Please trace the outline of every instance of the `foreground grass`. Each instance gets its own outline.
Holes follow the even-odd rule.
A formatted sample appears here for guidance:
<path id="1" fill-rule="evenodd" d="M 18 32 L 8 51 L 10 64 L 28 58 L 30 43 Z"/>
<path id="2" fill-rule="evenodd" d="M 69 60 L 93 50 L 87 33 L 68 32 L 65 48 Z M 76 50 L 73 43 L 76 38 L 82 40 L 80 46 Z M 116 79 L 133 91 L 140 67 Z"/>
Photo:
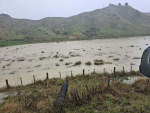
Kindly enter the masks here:
<path id="1" fill-rule="evenodd" d="M 104 74 L 100 74 L 96 73 L 91 75 L 84 75 L 86 76 L 79 75 L 71 77 L 66 77 L 65 80 L 68 81 L 68 91 L 66 97 L 66 98 L 63 102 L 59 107 L 54 107 L 54 103 L 56 100 L 59 94 L 62 84 L 63 86 L 64 80 L 62 79 L 55 78 L 51 79 L 42 81 L 37 81 L 36 83 L 21 87 L 12 87 L 9 89 L 0 89 L 0 91 L 17 91 L 19 95 L 15 96 L 11 96 L 7 97 L 5 102 L 0 105 L 0 112 L 22 113 L 26 112 L 31 113 L 38 112 L 42 113 L 49 112 L 65 112 L 72 113 L 70 112 L 80 113 L 84 112 L 87 113 L 108 112 L 108 113 L 112 112 L 123 112 L 121 113 L 128 112 L 142 112 L 146 113 L 150 112 L 150 110 L 149 103 L 150 105 L 149 88 L 150 90 L 149 81 L 146 79 L 141 79 L 130 85 L 128 85 L 118 81 L 119 76 L 120 77 L 125 77 L 133 75 L 137 75 L 141 76 L 139 72 L 138 72 L 133 71 L 128 73 L 124 72 L 116 72 L 116 75 L 105 73 Z M 112 81 L 111 83 L 108 81 Z"/>

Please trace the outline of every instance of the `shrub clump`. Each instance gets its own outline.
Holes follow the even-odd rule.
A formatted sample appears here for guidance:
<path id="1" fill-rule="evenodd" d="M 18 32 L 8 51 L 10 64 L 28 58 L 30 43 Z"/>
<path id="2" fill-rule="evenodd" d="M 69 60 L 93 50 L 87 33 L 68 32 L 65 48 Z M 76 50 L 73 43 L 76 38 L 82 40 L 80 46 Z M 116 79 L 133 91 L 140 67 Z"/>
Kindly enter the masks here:
<path id="1" fill-rule="evenodd" d="M 24 61 L 26 59 L 24 58 L 20 58 L 16 61 Z"/>
<path id="2" fill-rule="evenodd" d="M 140 59 L 140 57 L 133 57 L 133 59 Z"/>
<path id="3" fill-rule="evenodd" d="M 89 61 L 84 64 L 88 65 L 91 65 L 91 62 Z"/>
<path id="4" fill-rule="evenodd" d="M 73 63 L 70 62 L 66 62 L 65 65 L 69 65 Z"/>
<path id="5" fill-rule="evenodd" d="M 81 61 L 77 61 L 74 65 L 81 65 Z"/>
<path id="6" fill-rule="evenodd" d="M 59 58 L 59 54 L 58 56 L 57 54 L 52 57 L 54 58 Z"/>
<path id="7" fill-rule="evenodd" d="M 40 57 L 39 60 L 43 60 L 47 58 L 45 57 Z"/>
<path id="8" fill-rule="evenodd" d="M 119 61 L 121 59 L 117 58 L 112 59 L 115 61 Z"/>
<path id="9" fill-rule="evenodd" d="M 95 61 L 94 59 L 94 65 L 103 65 L 105 63 L 103 62 L 105 61 L 101 60 L 96 59 Z"/>
<path id="10" fill-rule="evenodd" d="M 65 61 L 62 59 L 60 59 L 60 62 Z"/>
<path id="11" fill-rule="evenodd" d="M 56 62 L 56 66 L 59 66 L 58 62 L 57 64 Z"/>

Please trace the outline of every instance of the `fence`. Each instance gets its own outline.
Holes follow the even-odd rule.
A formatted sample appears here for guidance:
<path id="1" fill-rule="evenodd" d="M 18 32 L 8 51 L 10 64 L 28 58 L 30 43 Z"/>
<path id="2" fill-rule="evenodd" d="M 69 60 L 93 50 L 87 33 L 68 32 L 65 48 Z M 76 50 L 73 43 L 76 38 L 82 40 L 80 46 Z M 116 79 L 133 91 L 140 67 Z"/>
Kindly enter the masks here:
<path id="1" fill-rule="evenodd" d="M 14 79 L 10 78 L 8 78 L 4 81 L 1 80 L 0 83 L 4 83 L 3 84 L 4 87 L 6 83 L 6 87 L 9 88 L 11 87 L 9 86 L 17 86 L 22 85 L 20 86 L 26 85 L 31 83 L 35 83 L 38 80 L 42 80 L 52 78 L 59 78 L 63 79 L 67 76 L 73 76 L 79 74 L 83 74 L 83 76 L 87 74 L 96 73 L 103 73 L 107 72 L 110 73 L 114 73 L 114 77 L 115 76 L 115 72 L 118 71 L 128 72 L 133 70 L 135 69 L 131 66 L 132 67 L 128 67 L 127 69 L 124 67 L 122 67 L 122 69 L 117 67 L 109 68 L 100 68 L 88 70 L 86 69 L 76 70 L 64 71 L 66 72 L 60 71 L 56 73 L 53 73 L 53 77 L 51 77 L 51 74 L 47 72 L 48 73 L 44 73 L 46 74 L 41 76 L 34 75 L 29 77 L 24 76 L 24 77 L 17 76 L 16 78 L 14 75 Z"/>

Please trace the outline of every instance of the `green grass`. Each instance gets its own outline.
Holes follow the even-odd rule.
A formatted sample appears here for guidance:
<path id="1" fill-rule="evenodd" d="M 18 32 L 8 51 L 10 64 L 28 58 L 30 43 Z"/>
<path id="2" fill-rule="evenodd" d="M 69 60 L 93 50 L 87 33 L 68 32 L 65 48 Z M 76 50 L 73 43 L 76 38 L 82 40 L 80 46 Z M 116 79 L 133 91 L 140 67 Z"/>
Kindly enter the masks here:
<path id="1" fill-rule="evenodd" d="M 11 92 L 23 90 L 26 92 L 21 95 L 21 99 L 19 102 L 18 97 L 19 96 L 9 96 L 5 102 L 1 104 L 0 105 L 0 112 L 22 113 L 25 112 L 57 112 L 55 113 L 62 112 L 69 112 L 67 113 L 73 112 L 78 113 L 82 112 L 91 113 L 101 112 L 103 113 L 108 112 L 108 113 L 112 112 L 116 113 L 117 112 L 150 112 L 149 103 L 150 102 L 149 93 L 150 85 L 147 85 L 147 79 L 142 79 L 138 80 L 134 83 L 131 85 L 125 84 L 121 82 L 118 81 L 119 77 L 124 76 L 122 77 L 127 77 L 131 75 L 138 75 L 136 74 L 142 75 L 138 72 L 133 71 L 131 72 L 118 72 L 116 73 L 118 77 L 114 78 L 113 78 L 112 74 L 104 73 L 106 74 L 99 74 L 97 73 L 90 75 L 89 74 L 84 76 L 82 75 L 78 75 L 70 77 L 66 77 L 65 80 L 67 80 L 69 85 L 66 97 L 62 104 L 63 107 L 54 107 L 54 104 L 59 94 L 60 89 L 64 82 L 64 80 L 63 79 L 55 78 L 47 80 L 42 81 L 40 80 L 35 82 L 35 84 L 31 84 L 21 87 L 12 87 L 9 89 L 3 89 L 5 88 L 0 89 L 0 93 L 2 91 L 11 91 Z M 109 84 L 111 85 L 108 85 L 108 77 L 110 77 L 110 79 L 113 79 L 115 80 Z"/>
<path id="2" fill-rule="evenodd" d="M 0 42 L 0 47 L 10 46 L 19 45 L 27 44 L 29 43 L 23 42 Z"/>

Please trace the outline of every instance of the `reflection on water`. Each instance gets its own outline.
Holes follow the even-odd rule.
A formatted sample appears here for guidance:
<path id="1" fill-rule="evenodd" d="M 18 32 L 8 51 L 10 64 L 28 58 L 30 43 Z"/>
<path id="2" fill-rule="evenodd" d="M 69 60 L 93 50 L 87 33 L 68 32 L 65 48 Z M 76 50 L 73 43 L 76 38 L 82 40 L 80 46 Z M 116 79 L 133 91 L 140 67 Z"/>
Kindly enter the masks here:
<path id="1" fill-rule="evenodd" d="M 4 97 L 5 98 L 8 96 L 16 96 L 17 94 L 17 92 L 9 93 L 11 92 L 2 92 L 4 93 L 0 93 L 0 104 L 4 102 L 5 101 Z"/>
<path id="2" fill-rule="evenodd" d="M 142 76 L 144 77 L 140 76 L 128 76 L 130 77 L 126 77 L 125 79 L 120 79 L 120 81 L 124 82 L 122 83 L 131 84 L 135 82 L 135 81 L 139 79 L 143 79 L 147 77 Z"/>
<path id="3" fill-rule="evenodd" d="M 8 79 L 10 85 L 16 85 L 20 84 L 20 77 L 22 77 L 23 85 L 33 82 L 33 76 L 34 74 L 36 79 L 45 79 L 47 71 L 49 74 L 49 78 L 59 77 L 59 71 L 61 72 L 61 76 L 64 77 L 67 75 L 70 76 L 72 69 L 73 75 L 79 74 L 78 73 L 82 74 L 82 69 L 85 69 L 85 73 L 91 73 L 94 69 L 98 72 L 102 74 L 104 67 L 106 72 L 112 72 L 114 66 L 116 67 L 116 71 L 121 70 L 125 67 L 125 71 L 130 71 L 130 67 L 132 64 L 134 70 L 139 70 L 140 58 L 144 49 L 150 45 L 150 37 L 135 37 L 133 38 L 110 39 L 101 39 L 93 40 L 64 42 L 56 43 L 49 43 L 31 44 L 16 46 L 8 47 L 4 47 L 0 48 L 0 87 L 5 86 L 5 79 Z M 94 65 L 94 59 L 101 59 L 104 61 L 104 65 Z M 73 66 L 76 61 L 81 61 L 81 66 Z M 84 64 L 89 61 L 91 62 L 90 67 Z"/>

